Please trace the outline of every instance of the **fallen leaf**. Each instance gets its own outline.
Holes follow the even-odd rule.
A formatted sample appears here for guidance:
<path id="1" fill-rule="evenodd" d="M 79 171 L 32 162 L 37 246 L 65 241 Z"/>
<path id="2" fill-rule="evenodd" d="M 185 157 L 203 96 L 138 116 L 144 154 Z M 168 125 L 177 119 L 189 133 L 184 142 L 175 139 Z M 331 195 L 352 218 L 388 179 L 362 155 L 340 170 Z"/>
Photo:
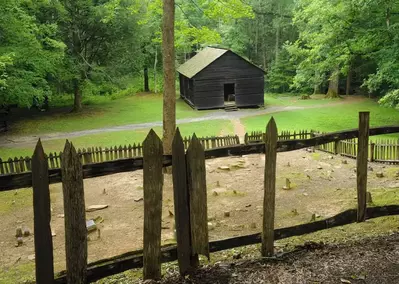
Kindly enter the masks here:
<path id="1" fill-rule="evenodd" d="M 342 284 L 343 283 L 351 284 L 351 281 L 341 278 L 340 280 Z"/>

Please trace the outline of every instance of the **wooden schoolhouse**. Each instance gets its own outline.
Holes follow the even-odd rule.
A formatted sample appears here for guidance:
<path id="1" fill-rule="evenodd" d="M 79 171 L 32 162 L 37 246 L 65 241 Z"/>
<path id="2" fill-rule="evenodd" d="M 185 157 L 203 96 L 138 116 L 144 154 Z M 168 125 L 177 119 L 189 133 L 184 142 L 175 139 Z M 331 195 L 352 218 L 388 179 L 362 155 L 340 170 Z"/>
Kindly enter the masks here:
<path id="1" fill-rule="evenodd" d="M 177 70 L 179 74 L 180 90 L 180 95 L 188 104 L 197 109 L 207 109 L 224 108 L 234 110 L 238 107 L 256 107 L 264 105 L 264 71 L 247 60 L 230 50 L 221 48 L 207 47 L 180 66 Z"/>

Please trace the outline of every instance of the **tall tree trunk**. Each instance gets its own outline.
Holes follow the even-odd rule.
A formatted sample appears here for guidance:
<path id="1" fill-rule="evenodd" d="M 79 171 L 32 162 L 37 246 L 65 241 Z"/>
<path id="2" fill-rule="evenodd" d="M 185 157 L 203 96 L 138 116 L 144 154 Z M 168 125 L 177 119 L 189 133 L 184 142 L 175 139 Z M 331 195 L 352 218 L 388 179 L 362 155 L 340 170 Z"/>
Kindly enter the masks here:
<path id="1" fill-rule="evenodd" d="M 148 68 L 146 65 L 144 68 L 144 92 L 148 92 L 150 91 L 149 88 L 149 81 L 148 72 Z"/>
<path id="2" fill-rule="evenodd" d="M 158 62 L 157 53 L 157 48 L 155 48 L 155 52 L 154 67 L 154 93 L 157 93 L 157 60 Z"/>
<path id="3" fill-rule="evenodd" d="M 352 76 L 352 67 L 350 63 L 348 70 L 347 78 L 346 83 L 346 95 L 350 95 L 351 94 L 351 90 Z"/>
<path id="4" fill-rule="evenodd" d="M 320 94 L 321 90 L 320 91 L 319 75 L 319 70 L 318 72 L 316 69 L 315 74 L 314 89 L 313 94 Z"/>
<path id="5" fill-rule="evenodd" d="M 278 1 L 278 14 L 280 15 L 278 21 L 277 20 L 276 35 L 275 52 L 275 64 L 277 64 L 279 59 L 279 43 L 280 39 L 281 25 L 281 1 Z"/>
<path id="6" fill-rule="evenodd" d="M 80 88 L 80 84 L 78 79 L 74 79 L 74 83 L 73 81 L 74 87 L 74 106 L 73 110 L 74 112 L 78 112 L 82 110 L 82 97 Z"/>
<path id="7" fill-rule="evenodd" d="M 163 142 L 164 154 L 171 154 L 171 150 L 172 142 L 176 126 L 176 101 L 175 78 L 175 60 L 174 37 L 174 27 L 175 9 L 174 0 L 163 0 L 163 20 L 162 41 L 163 69 L 164 77 L 163 100 Z"/>
<path id="8" fill-rule="evenodd" d="M 330 78 L 329 83 L 328 91 L 326 95 L 326 98 L 338 98 L 339 96 L 339 68 L 336 68 L 332 73 Z"/>

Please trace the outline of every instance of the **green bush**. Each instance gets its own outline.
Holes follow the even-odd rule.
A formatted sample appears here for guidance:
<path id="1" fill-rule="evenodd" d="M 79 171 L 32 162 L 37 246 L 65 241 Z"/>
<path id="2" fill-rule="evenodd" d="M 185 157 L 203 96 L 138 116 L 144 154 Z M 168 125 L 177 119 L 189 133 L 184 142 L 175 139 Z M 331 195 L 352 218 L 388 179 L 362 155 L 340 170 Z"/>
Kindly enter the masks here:
<path id="1" fill-rule="evenodd" d="M 389 92 L 379 100 L 379 104 L 383 106 L 399 109 L 399 89 L 396 89 Z"/>

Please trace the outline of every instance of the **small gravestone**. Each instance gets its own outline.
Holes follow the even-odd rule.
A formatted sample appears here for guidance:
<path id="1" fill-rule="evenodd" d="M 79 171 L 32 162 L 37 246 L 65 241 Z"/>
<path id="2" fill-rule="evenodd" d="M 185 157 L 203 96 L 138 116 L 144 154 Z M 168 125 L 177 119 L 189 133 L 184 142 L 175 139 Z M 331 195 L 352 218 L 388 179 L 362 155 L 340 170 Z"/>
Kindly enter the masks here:
<path id="1" fill-rule="evenodd" d="M 23 235 L 22 228 L 20 227 L 19 226 L 16 230 L 16 236 L 15 234 L 16 238 L 24 236 Z"/>
<path id="2" fill-rule="evenodd" d="M 230 212 L 229 211 L 225 211 L 224 213 L 224 217 L 230 217 Z"/>
<path id="3" fill-rule="evenodd" d="M 381 178 L 385 177 L 384 176 L 383 172 L 377 172 L 376 175 L 376 177 Z"/>
<path id="4" fill-rule="evenodd" d="M 208 222 L 208 230 L 210 230 L 210 231 L 215 229 L 215 224 L 210 222 Z"/>
<path id="5" fill-rule="evenodd" d="M 97 225 L 95 224 L 94 220 L 90 220 L 86 221 L 86 223 L 87 231 L 90 232 L 95 231 L 97 229 Z"/>
<path id="6" fill-rule="evenodd" d="M 217 188 L 218 187 L 220 187 L 220 182 L 218 180 L 216 183 Z"/>
<path id="7" fill-rule="evenodd" d="M 24 228 L 23 231 L 23 236 L 26 237 L 30 236 L 30 230 L 28 228 Z"/>
<path id="8" fill-rule="evenodd" d="M 90 205 L 92 206 L 88 206 L 86 209 L 86 212 L 91 212 L 99 210 L 102 210 L 108 208 L 108 205 Z"/>
<path id="9" fill-rule="evenodd" d="M 284 187 L 283 185 L 283 189 L 285 190 L 287 190 L 291 189 L 291 183 L 289 179 L 287 177 L 286 179 L 286 183 Z"/>
<path id="10" fill-rule="evenodd" d="M 17 242 L 16 247 L 22 246 L 23 244 L 23 238 L 21 237 L 17 237 Z"/>
<path id="11" fill-rule="evenodd" d="M 230 167 L 228 166 L 219 166 L 218 169 L 228 171 L 230 170 Z"/>
<path id="12" fill-rule="evenodd" d="M 366 199 L 367 204 L 372 204 L 373 203 L 372 198 L 372 196 L 370 192 L 367 192 Z"/>

